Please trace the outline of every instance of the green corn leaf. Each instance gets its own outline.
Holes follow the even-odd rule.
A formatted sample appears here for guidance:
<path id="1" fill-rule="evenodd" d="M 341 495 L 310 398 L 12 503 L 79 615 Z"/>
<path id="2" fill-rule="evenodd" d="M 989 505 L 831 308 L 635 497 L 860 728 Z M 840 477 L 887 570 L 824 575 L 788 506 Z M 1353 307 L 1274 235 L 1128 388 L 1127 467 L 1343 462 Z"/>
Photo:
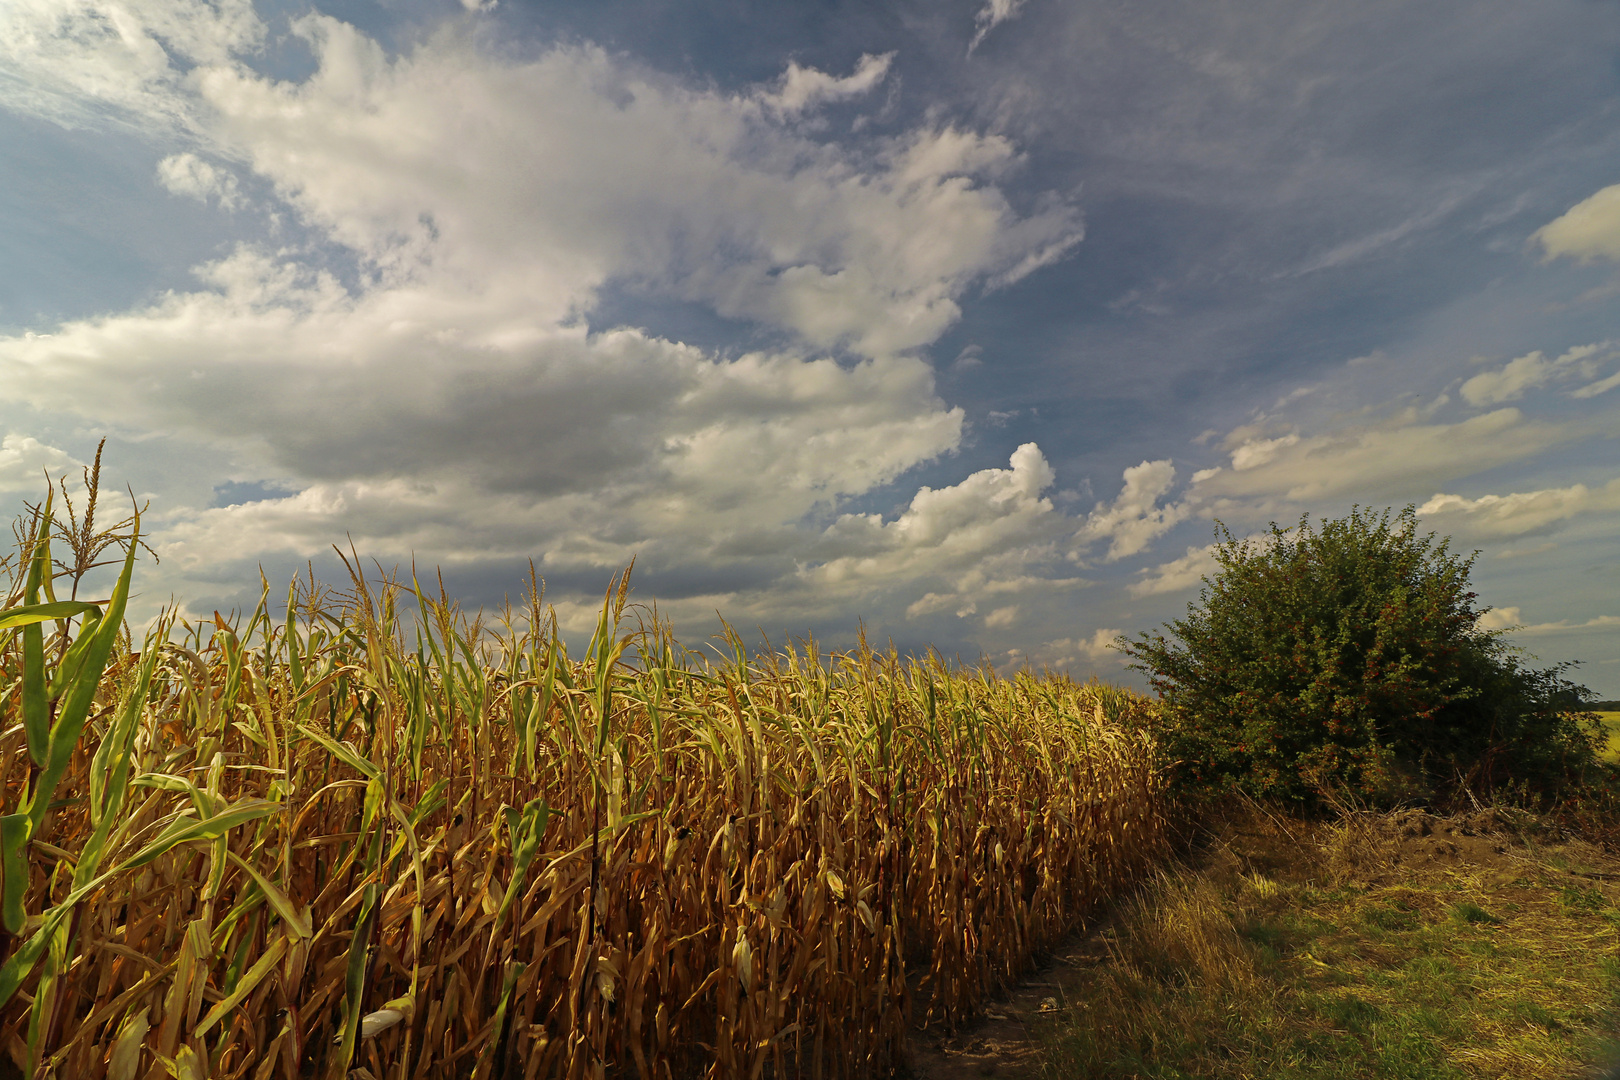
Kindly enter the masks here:
<path id="1" fill-rule="evenodd" d="M 247 872 L 262 891 L 270 905 L 287 925 L 292 933 L 293 940 L 300 940 L 312 936 L 313 931 L 307 914 L 300 912 L 297 906 L 286 893 L 235 852 L 227 850 L 227 857 Z"/>
<path id="2" fill-rule="evenodd" d="M 304 736 L 316 742 L 350 767 L 369 779 L 378 779 L 381 774 L 379 769 L 371 762 L 363 758 L 350 747 L 308 725 L 299 724 L 297 729 Z"/>
<path id="3" fill-rule="evenodd" d="M 296 610 L 296 581 L 289 589 L 284 639 L 287 647 L 288 667 L 295 693 L 303 693 L 305 678 L 301 643 L 297 627 Z"/>
<path id="4" fill-rule="evenodd" d="M 148 864 L 175 847 L 185 843 L 216 840 L 237 826 L 280 812 L 284 809 L 283 803 L 254 799 L 243 799 L 209 818 L 201 820 L 187 816 L 181 817 L 167 827 L 141 851 L 119 866 L 113 873 L 121 872 Z M 104 880 L 104 875 L 96 881 Z"/>
<path id="5" fill-rule="evenodd" d="M 187 796 L 196 808 L 200 817 L 204 819 L 212 817 L 215 811 L 211 797 L 192 782 L 182 777 L 161 773 L 146 773 L 134 778 L 131 782 L 133 786 L 153 788 Z"/>
<path id="6" fill-rule="evenodd" d="M 115 876 L 149 863 L 180 844 L 196 841 L 218 839 L 234 827 L 282 811 L 282 804 L 255 799 L 244 799 L 206 820 L 183 817 L 175 821 L 136 855 L 118 866 L 76 887 L 63 901 L 47 911 L 39 928 L 0 967 L 0 1007 L 4 1007 L 38 962 L 55 931 L 84 897 Z M 0 817 L 0 828 L 5 827 L 6 819 Z M 8 842 L 6 850 L 8 856 L 12 849 Z"/>
<path id="7" fill-rule="evenodd" d="M 88 654 L 96 641 L 96 630 L 101 620 L 100 609 L 84 614 L 78 637 L 64 655 L 50 681 L 47 694 L 49 700 L 59 699 L 68 687 L 76 682 Z"/>
<path id="8" fill-rule="evenodd" d="M 139 534 L 139 521 L 137 517 L 125 562 L 108 604 L 108 610 L 96 627 L 85 631 L 91 638 L 72 684 L 65 688 L 56 720 L 50 728 L 48 753 L 28 808 L 32 832 L 38 830 L 48 809 L 54 789 L 67 769 L 90 710 L 91 704 L 117 636 L 127 602 Z"/>
<path id="9" fill-rule="evenodd" d="M 286 952 L 287 938 L 283 936 L 275 939 L 258 960 L 238 981 L 232 992 L 218 1002 L 200 1022 L 193 1032 L 193 1038 L 202 1038 L 221 1020 L 244 1001 L 272 970 Z"/>
<path id="10" fill-rule="evenodd" d="M 492 935 L 499 930 L 522 889 L 525 878 L 543 837 L 551 810 L 542 798 L 527 802 L 520 816 L 512 807 L 505 808 L 514 854 L 514 866 L 513 875 L 500 905 L 492 931 Z"/>
<path id="11" fill-rule="evenodd" d="M 264 894 L 264 898 L 293 932 L 293 941 L 299 941 L 314 934 L 314 929 L 309 926 L 309 914 L 301 912 L 291 898 L 278 886 L 238 854 L 229 850 L 224 854 L 243 869 Z"/>
<path id="12" fill-rule="evenodd" d="M 50 603 L 17 605 L 0 612 L 0 630 L 4 630 L 83 615 L 95 614 L 99 619 L 102 606 L 110 601 L 61 601 Z"/>
<path id="13" fill-rule="evenodd" d="M 25 925 L 24 896 L 28 881 L 28 860 L 29 818 L 21 813 L 0 817 L 0 854 L 4 854 L 0 869 L 3 874 L 3 923 L 6 930 L 14 935 L 20 933 Z"/>
<path id="14" fill-rule="evenodd" d="M 409 823 L 414 827 L 444 804 L 446 791 L 450 783 L 449 778 L 443 778 L 432 783 L 422 794 L 408 815 Z"/>
<path id="15" fill-rule="evenodd" d="M 378 885 L 374 882 L 366 885 L 350 944 L 345 987 L 345 1021 L 339 1049 L 331 1064 L 331 1075 L 334 1079 L 346 1076 L 357 1042 L 361 1018 L 364 1011 L 364 990 L 371 933 L 379 891 Z"/>
<path id="16" fill-rule="evenodd" d="M 49 713 L 44 674 L 44 640 L 41 625 L 37 620 L 20 624 L 23 649 L 22 700 L 23 722 L 30 755 L 35 766 L 42 768 L 47 759 L 49 739 Z M 41 586 L 47 578 L 50 565 L 49 539 L 51 518 L 51 493 L 48 494 L 34 534 L 30 541 L 31 557 L 25 588 L 25 607 L 39 608 Z"/>
<path id="17" fill-rule="evenodd" d="M 512 961 L 507 968 L 493 1023 L 494 1036 L 485 1044 L 474 1070 L 474 1077 L 478 1080 L 487 1080 L 496 1061 L 505 1057 L 509 1040 L 508 1011 L 518 981 L 528 966 L 522 962 Z"/>
<path id="18" fill-rule="evenodd" d="M 159 655 L 158 643 L 166 626 L 148 636 L 134 684 L 125 700 L 122 711 L 108 734 L 98 746 L 93 758 L 90 773 L 91 798 L 90 809 L 93 823 L 104 840 L 107 831 L 102 824 L 117 817 L 125 799 L 133 737 L 154 676 Z"/>

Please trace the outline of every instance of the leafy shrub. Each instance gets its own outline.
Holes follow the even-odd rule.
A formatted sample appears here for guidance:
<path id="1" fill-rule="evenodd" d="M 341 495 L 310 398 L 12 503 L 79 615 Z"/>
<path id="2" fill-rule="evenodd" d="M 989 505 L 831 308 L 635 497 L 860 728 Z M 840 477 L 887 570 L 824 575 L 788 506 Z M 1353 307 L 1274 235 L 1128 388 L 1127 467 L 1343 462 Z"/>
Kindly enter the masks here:
<path id="1" fill-rule="evenodd" d="M 1596 720 L 1580 710 L 1585 689 L 1564 679 L 1569 663 L 1542 670 L 1528 667 L 1497 631 L 1481 629 L 1469 576 L 1474 559 L 1451 554 L 1448 541 L 1418 535 L 1413 506 L 1394 517 L 1357 507 L 1347 518 L 1272 530 L 1258 540 L 1239 540 L 1218 524 L 1217 571 L 1183 619 L 1121 644 L 1135 668 L 1146 673 L 1165 703 L 1165 739 L 1185 781 L 1235 785 L 1253 794 L 1308 802 L 1335 788 L 1383 803 L 1433 796 L 1438 789 L 1463 784 L 1483 792 L 1506 784 L 1545 793 L 1595 765 Z"/>

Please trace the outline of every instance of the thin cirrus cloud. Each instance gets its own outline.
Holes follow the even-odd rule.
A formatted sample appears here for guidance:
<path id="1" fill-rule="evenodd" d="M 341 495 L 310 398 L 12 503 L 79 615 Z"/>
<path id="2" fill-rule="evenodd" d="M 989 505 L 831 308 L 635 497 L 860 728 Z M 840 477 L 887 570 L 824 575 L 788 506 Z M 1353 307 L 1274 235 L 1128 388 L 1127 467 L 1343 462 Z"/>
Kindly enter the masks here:
<path id="1" fill-rule="evenodd" d="M 1280 497 L 1300 504 L 1355 493 L 1390 498 L 1412 495 L 1426 486 L 1483 472 L 1493 467 L 1519 462 L 1583 435 L 1582 425 L 1538 420 L 1510 406 L 1449 423 L 1424 421 L 1410 410 L 1403 410 L 1377 424 L 1344 426 L 1310 436 L 1296 432 L 1272 438 L 1247 437 L 1231 449 L 1231 466 L 1210 472 L 1195 487 L 1205 500 Z"/>

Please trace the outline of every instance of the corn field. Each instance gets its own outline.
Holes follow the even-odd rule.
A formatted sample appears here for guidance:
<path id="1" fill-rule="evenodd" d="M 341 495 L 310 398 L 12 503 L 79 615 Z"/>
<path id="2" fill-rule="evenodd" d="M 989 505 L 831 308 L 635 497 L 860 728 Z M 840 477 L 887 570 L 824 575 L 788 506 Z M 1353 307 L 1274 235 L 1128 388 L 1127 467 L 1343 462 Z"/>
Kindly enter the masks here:
<path id="1" fill-rule="evenodd" d="M 0 773 L 4 919 L 0 937 L 0 1070 L 69 1080 L 479 1077 L 848 1077 L 886 1074 L 904 1062 L 908 1035 L 920 1025 L 957 1026 L 1095 907 L 1156 864 L 1166 840 L 1155 749 L 1130 719 L 1148 703 L 1126 691 L 1049 676 L 1008 678 L 866 649 L 826 656 L 811 642 L 750 653 L 733 634 L 706 658 L 681 649 L 654 611 L 627 602 L 628 572 L 610 588 L 589 647 L 571 657 L 533 579 L 525 601 L 486 619 L 411 581 L 352 574 L 342 591 L 296 582 L 285 603 L 198 623 L 165 615 L 137 647 L 123 623 L 140 522 L 122 539 L 122 572 L 108 601 L 58 600 L 48 502 L 24 540 L 0 626 Z"/>

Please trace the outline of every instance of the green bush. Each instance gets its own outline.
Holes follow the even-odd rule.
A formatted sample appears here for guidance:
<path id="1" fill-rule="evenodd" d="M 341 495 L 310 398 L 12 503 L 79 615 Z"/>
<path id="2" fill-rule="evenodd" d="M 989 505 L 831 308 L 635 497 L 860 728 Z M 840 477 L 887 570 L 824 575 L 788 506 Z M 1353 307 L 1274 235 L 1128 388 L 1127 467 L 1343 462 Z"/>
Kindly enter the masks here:
<path id="1" fill-rule="evenodd" d="M 1198 785 L 1234 785 L 1260 796 L 1312 802 L 1329 790 L 1346 790 L 1379 803 L 1424 799 L 1463 786 L 1482 792 L 1508 785 L 1546 794 L 1596 766 L 1596 721 L 1580 711 L 1585 689 L 1564 679 L 1567 663 L 1544 669 L 1529 668 L 1496 631 L 1482 630 L 1469 576 L 1474 560 L 1449 553 L 1449 542 L 1418 535 L 1413 506 L 1393 518 L 1357 507 L 1346 519 L 1278 528 L 1258 540 L 1237 540 L 1219 523 L 1215 557 L 1220 567 L 1183 618 L 1121 646 L 1164 699 L 1164 739 L 1183 779 Z"/>

